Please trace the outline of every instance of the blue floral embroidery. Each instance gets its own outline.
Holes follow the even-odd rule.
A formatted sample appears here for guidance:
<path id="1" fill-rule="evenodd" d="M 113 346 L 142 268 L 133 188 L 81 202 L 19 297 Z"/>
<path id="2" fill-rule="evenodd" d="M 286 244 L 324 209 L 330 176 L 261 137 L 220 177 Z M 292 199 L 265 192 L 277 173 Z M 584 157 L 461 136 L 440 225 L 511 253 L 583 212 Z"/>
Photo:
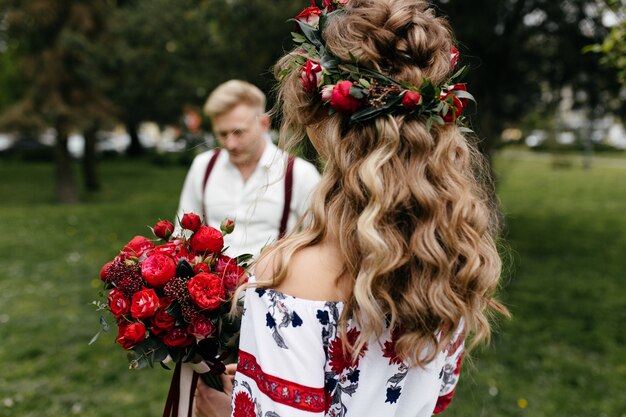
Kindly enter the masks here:
<path id="1" fill-rule="evenodd" d="M 292 315 L 291 322 L 292 326 L 295 327 L 301 326 L 303 323 L 303 322 L 299 315 L 294 311 Z"/>
<path id="2" fill-rule="evenodd" d="M 265 294 L 266 290 L 261 288 L 255 290 L 257 294 L 258 294 L 260 298 L 261 297 Z"/>
<path id="3" fill-rule="evenodd" d="M 388 387 L 386 393 L 386 398 L 385 402 L 391 404 L 396 403 L 401 393 L 401 388 L 400 386 L 397 386 L 393 387 Z"/>
<path id="4" fill-rule="evenodd" d="M 360 370 L 356 369 L 347 375 L 347 379 L 351 382 L 354 383 L 358 383 L 360 374 Z"/>
<path id="5" fill-rule="evenodd" d="M 273 329 L 276 325 L 276 323 L 274 319 L 270 313 L 266 313 L 266 325 L 271 329 Z"/>
<path id="6" fill-rule="evenodd" d="M 316 316 L 321 325 L 328 325 L 329 323 L 329 315 L 328 311 L 322 310 L 317 310 L 317 312 Z"/>

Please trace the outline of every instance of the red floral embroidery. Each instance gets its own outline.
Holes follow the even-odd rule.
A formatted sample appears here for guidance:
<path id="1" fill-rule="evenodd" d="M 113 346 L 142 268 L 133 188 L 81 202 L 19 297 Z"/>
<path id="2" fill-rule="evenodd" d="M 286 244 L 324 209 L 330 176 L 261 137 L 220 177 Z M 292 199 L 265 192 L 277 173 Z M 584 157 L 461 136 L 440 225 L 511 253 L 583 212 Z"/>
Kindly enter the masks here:
<path id="1" fill-rule="evenodd" d="M 404 361 L 397 355 L 396 348 L 396 344 L 398 340 L 402 334 L 402 330 L 397 327 L 395 327 L 391 335 L 391 340 L 385 342 L 383 348 L 383 357 L 391 358 L 389 360 L 389 365 L 396 364 L 400 364 Z"/>
<path id="2" fill-rule="evenodd" d="M 236 392 L 234 400 L 234 404 L 233 417 L 256 417 L 255 405 L 250 396 L 245 392 Z"/>
<path id="3" fill-rule="evenodd" d="M 349 368 L 358 366 L 359 360 L 365 353 L 368 346 L 364 346 L 354 361 L 350 350 L 343 348 L 343 342 L 339 336 L 332 340 L 329 345 L 330 367 L 335 374 L 340 375 L 345 370 Z M 356 328 L 352 328 L 347 333 L 347 339 L 350 345 L 354 345 L 360 333 Z"/>
<path id="4" fill-rule="evenodd" d="M 317 388 L 309 387 L 299 384 L 265 373 L 257 362 L 255 357 L 249 353 L 240 350 L 237 371 L 255 381 L 260 391 L 264 393 L 274 401 L 305 411 L 317 413 L 325 411 L 325 397 L 324 388 Z"/>

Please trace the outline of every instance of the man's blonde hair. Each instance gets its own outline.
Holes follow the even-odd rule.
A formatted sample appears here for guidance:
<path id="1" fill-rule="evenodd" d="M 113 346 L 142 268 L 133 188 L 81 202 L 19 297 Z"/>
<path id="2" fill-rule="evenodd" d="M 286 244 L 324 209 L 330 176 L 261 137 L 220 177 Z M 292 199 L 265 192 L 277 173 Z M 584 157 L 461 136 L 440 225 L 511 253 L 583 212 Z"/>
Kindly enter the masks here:
<path id="1" fill-rule="evenodd" d="M 240 104 L 245 104 L 253 108 L 258 109 L 261 114 L 265 112 L 266 97 L 264 93 L 257 87 L 250 83 L 239 80 L 231 80 L 219 85 L 209 96 L 204 106 L 204 113 L 212 119 L 216 116 L 220 115 L 229 111 Z"/>

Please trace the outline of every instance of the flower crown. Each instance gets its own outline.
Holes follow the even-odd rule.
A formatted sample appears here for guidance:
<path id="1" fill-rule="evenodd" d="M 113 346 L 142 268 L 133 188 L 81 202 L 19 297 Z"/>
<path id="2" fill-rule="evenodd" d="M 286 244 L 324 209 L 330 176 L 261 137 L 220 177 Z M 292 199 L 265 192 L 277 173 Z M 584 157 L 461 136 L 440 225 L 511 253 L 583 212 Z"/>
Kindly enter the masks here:
<path id="1" fill-rule="evenodd" d="M 300 46 L 290 54 L 292 58 L 279 74 L 280 80 L 295 70 L 300 72 L 303 89 L 312 97 L 319 97 L 324 105 L 329 105 L 329 115 L 336 112 L 349 116 L 349 124 L 364 122 L 386 113 L 393 114 L 401 113 L 427 117 L 427 127 L 429 131 L 433 123 L 440 125 L 458 123 L 463 131 L 471 131 L 463 126 L 464 120 L 462 113 L 468 100 L 475 101 L 472 95 L 468 92 L 465 84 L 454 82 L 466 72 L 466 66 L 460 69 L 440 86 L 425 80 L 419 88 L 408 84 L 399 82 L 377 71 L 359 66 L 358 59 L 350 54 L 351 62 L 343 63 L 327 49 L 322 35 L 328 19 L 339 18 L 344 12 L 344 8 L 349 0 L 312 0 L 312 5 L 304 10 L 293 19 L 297 23 L 298 32 L 292 32 L 293 41 Z M 459 59 L 459 51 L 453 46 L 451 52 L 451 69 L 455 69 Z"/>

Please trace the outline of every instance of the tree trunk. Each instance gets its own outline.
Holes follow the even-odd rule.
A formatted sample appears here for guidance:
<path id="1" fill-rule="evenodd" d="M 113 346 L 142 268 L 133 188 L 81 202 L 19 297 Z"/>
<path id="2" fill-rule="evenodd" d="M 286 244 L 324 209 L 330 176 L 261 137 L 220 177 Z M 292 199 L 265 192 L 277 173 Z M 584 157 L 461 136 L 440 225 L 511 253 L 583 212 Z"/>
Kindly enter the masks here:
<path id="1" fill-rule="evenodd" d="M 139 138 L 137 128 L 137 124 L 133 122 L 127 122 L 125 125 L 128 134 L 129 134 L 131 141 L 129 146 L 126 151 L 127 155 L 131 157 L 135 157 L 140 156 L 144 154 L 145 150 L 141 144 Z"/>
<path id="2" fill-rule="evenodd" d="M 92 124 L 83 132 L 85 143 L 84 153 L 82 161 L 82 166 L 84 185 L 88 192 L 94 192 L 100 190 L 100 182 L 99 184 L 96 168 L 96 133 L 98 129 L 98 124 Z"/>
<path id="3" fill-rule="evenodd" d="M 57 132 L 55 150 L 55 184 L 57 201 L 62 204 L 72 204 L 77 203 L 79 199 L 72 168 L 72 160 L 68 148 L 68 132 L 64 122 L 58 122 L 56 125 Z"/>

